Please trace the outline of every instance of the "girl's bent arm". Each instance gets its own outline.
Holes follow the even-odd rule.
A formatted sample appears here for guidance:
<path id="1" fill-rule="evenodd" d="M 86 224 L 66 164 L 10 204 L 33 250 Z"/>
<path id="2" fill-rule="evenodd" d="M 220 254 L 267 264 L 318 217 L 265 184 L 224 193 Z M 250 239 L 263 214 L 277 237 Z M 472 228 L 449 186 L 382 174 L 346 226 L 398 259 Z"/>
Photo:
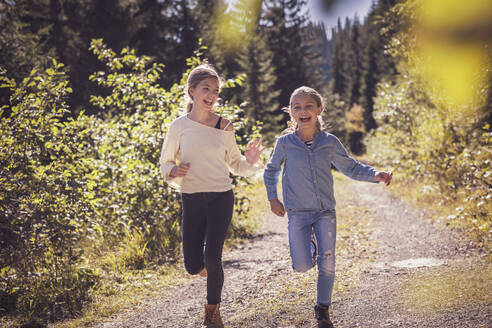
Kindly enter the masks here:
<path id="1" fill-rule="evenodd" d="M 279 179 L 279 175 L 281 170 L 281 166 L 285 160 L 285 153 L 282 144 L 280 143 L 280 139 L 278 139 L 276 144 L 271 158 L 265 169 L 264 174 L 264 182 L 266 187 L 268 199 L 270 200 L 274 199 L 278 199 L 277 191 L 277 187 Z"/>
<path id="2" fill-rule="evenodd" d="M 160 166 L 161 174 L 164 180 L 167 182 L 173 179 L 175 177 L 170 176 L 171 171 L 176 164 L 176 157 L 179 150 L 179 145 L 177 133 L 174 124 L 171 124 L 166 135 L 161 152 L 160 161 L 159 160 Z"/>
<path id="3" fill-rule="evenodd" d="M 378 182 L 375 176 L 377 171 L 371 166 L 362 164 L 349 156 L 346 150 L 341 143 L 337 138 L 333 136 L 335 140 L 335 150 L 332 161 L 336 168 L 340 171 L 345 175 L 355 180 L 373 182 Z"/>
<path id="4" fill-rule="evenodd" d="M 255 165 L 248 162 L 241 154 L 238 148 L 236 141 L 235 135 L 236 134 L 232 133 L 227 136 L 227 147 L 225 159 L 228 165 L 231 172 L 236 175 L 243 176 L 250 176 L 254 174 L 258 169 Z"/>

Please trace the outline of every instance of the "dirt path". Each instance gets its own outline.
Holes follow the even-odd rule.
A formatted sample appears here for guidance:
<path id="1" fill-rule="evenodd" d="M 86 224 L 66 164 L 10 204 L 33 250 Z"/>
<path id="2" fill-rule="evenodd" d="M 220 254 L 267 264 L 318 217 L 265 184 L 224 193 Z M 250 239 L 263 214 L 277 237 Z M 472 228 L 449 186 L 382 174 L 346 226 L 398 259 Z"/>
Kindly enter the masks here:
<path id="1" fill-rule="evenodd" d="M 467 294 L 466 281 L 473 281 L 480 284 L 479 289 L 487 288 L 492 296 L 489 268 L 481 253 L 469 247 L 447 229 L 441 229 L 425 220 L 425 212 L 419 211 L 392 197 L 383 186 L 344 180 L 337 182 L 337 188 L 342 188 L 344 192 L 337 194 L 339 219 L 348 216 L 354 221 L 339 222 L 340 251 L 337 258 L 337 282 L 333 299 L 332 315 L 336 327 L 492 327 L 491 298 Z M 286 219 L 269 216 L 260 234 L 237 249 L 224 254 L 225 281 L 221 311 L 227 327 L 315 327 L 312 308 L 315 297 L 315 269 L 306 274 L 292 274 L 288 247 Z M 185 285 L 170 291 L 160 299 L 149 301 L 133 311 L 121 313 L 96 328 L 122 327 L 162 327 L 169 328 L 200 327 L 205 295 L 205 278 L 197 277 Z M 440 292 L 448 290 L 452 292 L 441 297 Z"/>
<path id="2" fill-rule="evenodd" d="M 426 213 L 412 208 L 400 200 L 394 198 L 380 188 L 371 189 L 370 185 L 361 183 L 359 197 L 352 200 L 359 204 L 375 203 L 376 220 L 372 236 L 377 244 L 377 250 L 374 262 L 364 270 L 359 286 L 350 292 L 338 297 L 334 306 L 334 315 L 339 327 L 427 327 L 431 328 L 444 327 L 492 327 L 492 316 L 490 307 L 492 298 L 492 281 L 483 281 L 483 287 L 488 289 L 488 299 L 482 300 L 477 304 L 470 299 L 473 295 L 461 295 L 463 300 L 453 299 L 451 304 L 438 304 L 442 301 L 450 302 L 445 298 L 453 297 L 453 289 L 458 298 L 464 291 L 469 279 L 476 280 L 476 275 L 488 271 L 485 277 L 491 277 L 483 254 L 472 248 L 466 240 L 460 240 L 457 233 L 438 225 L 434 225 L 425 219 Z M 455 286 L 456 282 L 465 286 Z"/>

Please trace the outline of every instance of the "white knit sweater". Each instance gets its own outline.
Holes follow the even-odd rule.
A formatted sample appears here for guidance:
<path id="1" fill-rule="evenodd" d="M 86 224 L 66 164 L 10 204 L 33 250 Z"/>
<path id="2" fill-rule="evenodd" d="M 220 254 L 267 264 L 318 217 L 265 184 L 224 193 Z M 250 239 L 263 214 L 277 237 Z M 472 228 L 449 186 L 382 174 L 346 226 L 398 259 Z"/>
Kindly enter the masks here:
<path id="1" fill-rule="evenodd" d="M 228 131 L 210 127 L 192 120 L 185 115 L 173 121 L 169 128 L 163 144 L 160 160 L 161 173 L 165 181 L 172 187 L 183 193 L 210 192 L 219 192 L 226 191 L 232 188 L 229 172 L 243 176 L 249 176 L 255 173 L 259 168 L 246 161 L 239 151 L 236 142 L 234 131 Z M 171 169 L 181 163 L 190 163 L 190 168 L 186 176 L 182 178 L 178 177 L 173 178 L 169 176 Z"/>

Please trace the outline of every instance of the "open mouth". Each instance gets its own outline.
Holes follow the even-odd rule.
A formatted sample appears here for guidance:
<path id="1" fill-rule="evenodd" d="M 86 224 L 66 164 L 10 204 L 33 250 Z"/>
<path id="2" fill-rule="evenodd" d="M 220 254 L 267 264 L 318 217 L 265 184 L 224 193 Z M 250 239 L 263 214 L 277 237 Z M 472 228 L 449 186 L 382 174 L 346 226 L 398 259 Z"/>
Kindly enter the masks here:
<path id="1" fill-rule="evenodd" d="M 213 102 L 211 101 L 203 100 L 204 104 L 206 104 L 208 106 L 212 106 L 213 104 Z"/>
<path id="2" fill-rule="evenodd" d="M 309 122 L 311 119 L 311 117 L 301 117 L 298 119 L 302 122 Z"/>

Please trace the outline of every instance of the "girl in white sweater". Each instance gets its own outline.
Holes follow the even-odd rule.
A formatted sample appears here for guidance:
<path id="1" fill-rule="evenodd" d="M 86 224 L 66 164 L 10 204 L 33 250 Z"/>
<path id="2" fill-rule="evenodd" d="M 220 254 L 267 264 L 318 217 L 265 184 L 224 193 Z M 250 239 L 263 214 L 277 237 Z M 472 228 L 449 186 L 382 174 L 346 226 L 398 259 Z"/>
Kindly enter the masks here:
<path id="1" fill-rule="evenodd" d="M 258 160 L 263 150 L 260 140 L 255 140 L 248 145 L 243 157 L 238 149 L 233 128 L 231 122 L 215 114 L 214 110 L 220 89 L 220 77 L 211 66 L 205 64 L 197 67 L 190 72 L 187 82 L 187 94 L 189 98 L 187 113 L 171 123 L 163 145 L 160 161 L 161 174 L 167 183 L 181 192 L 183 212 L 182 223 L 182 232 L 184 263 L 188 273 L 207 276 L 207 303 L 205 307 L 204 327 L 223 327 L 219 309 L 224 276 L 222 265 L 222 250 L 226 234 L 232 218 L 234 199 L 229 171 L 236 175 L 247 176 L 252 175 L 258 168 L 254 165 Z"/>

